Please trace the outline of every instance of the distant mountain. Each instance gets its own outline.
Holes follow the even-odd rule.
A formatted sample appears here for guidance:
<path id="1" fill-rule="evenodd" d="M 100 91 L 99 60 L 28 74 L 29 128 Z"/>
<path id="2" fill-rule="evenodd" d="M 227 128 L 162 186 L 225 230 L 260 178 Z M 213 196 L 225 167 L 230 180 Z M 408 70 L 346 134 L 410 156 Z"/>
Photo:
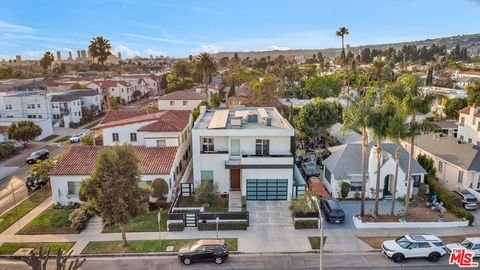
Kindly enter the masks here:
<path id="1" fill-rule="evenodd" d="M 349 48 L 354 54 L 358 54 L 362 49 L 368 47 L 371 49 L 380 49 L 384 50 L 392 47 L 398 50 L 404 45 L 414 44 L 420 47 L 424 46 L 428 47 L 435 43 L 439 46 L 446 45 L 447 49 L 451 49 L 458 44 L 462 47 L 467 47 L 469 53 L 480 53 L 480 34 L 470 34 L 468 35 L 461 35 L 414 41 L 387 44 L 365 45 Z M 334 57 L 340 54 L 341 48 L 328 48 L 326 49 L 305 49 L 283 50 L 261 51 L 237 52 L 240 58 L 248 57 L 257 59 L 268 56 L 275 57 L 279 55 L 290 56 L 304 55 L 307 59 L 320 50 L 325 57 Z M 225 56 L 232 58 L 235 52 L 221 52 L 214 54 L 214 57 L 219 59 Z"/>

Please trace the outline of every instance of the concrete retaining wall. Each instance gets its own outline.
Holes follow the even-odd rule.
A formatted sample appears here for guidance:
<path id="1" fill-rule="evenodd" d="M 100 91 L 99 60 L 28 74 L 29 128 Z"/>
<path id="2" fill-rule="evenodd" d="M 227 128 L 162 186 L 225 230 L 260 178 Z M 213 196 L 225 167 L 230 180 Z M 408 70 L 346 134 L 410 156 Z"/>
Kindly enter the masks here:
<path id="1" fill-rule="evenodd" d="M 364 222 L 356 216 L 352 217 L 354 225 L 357 229 L 381 228 L 440 228 L 463 227 L 467 227 L 469 222 L 466 220 L 453 221 L 445 222 Z"/>

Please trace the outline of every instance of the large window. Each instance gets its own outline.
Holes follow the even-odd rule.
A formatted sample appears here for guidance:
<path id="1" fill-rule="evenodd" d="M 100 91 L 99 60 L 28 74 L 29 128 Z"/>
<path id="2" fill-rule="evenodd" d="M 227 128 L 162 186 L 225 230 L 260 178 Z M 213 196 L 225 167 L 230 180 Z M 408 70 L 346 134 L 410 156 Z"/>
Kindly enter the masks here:
<path id="1" fill-rule="evenodd" d="M 204 170 L 206 171 L 201 171 L 201 181 L 213 181 L 213 171 L 209 170 Z"/>
<path id="2" fill-rule="evenodd" d="M 68 195 L 78 195 L 79 193 L 81 182 L 73 181 L 75 182 L 67 182 L 68 188 Z"/>
<path id="3" fill-rule="evenodd" d="M 119 134 L 117 133 L 112 133 L 112 140 L 115 142 L 119 142 Z"/>
<path id="4" fill-rule="evenodd" d="M 261 156 L 268 156 L 269 154 L 269 140 L 263 139 L 257 139 L 256 142 L 256 155 Z"/>
<path id="5" fill-rule="evenodd" d="M 135 133 L 130 133 L 130 141 L 132 142 L 136 142 L 137 140 L 137 134 Z"/>
<path id="6" fill-rule="evenodd" d="M 463 177 L 464 175 L 463 171 L 459 171 L 458 174 L 458 183 L 462 183 L 463 181 Z"/>
<path id="7" fill-rule="evenodd" d="M 231 139 L 230 144 L 230 152 L 231 156 L 240 156 L 240 139 Z"/>
<path id="8" fill-rule="evenodd" d="M 202 152 L 214 152 L 214 139 L 212 138 L 202 138 Z"/>

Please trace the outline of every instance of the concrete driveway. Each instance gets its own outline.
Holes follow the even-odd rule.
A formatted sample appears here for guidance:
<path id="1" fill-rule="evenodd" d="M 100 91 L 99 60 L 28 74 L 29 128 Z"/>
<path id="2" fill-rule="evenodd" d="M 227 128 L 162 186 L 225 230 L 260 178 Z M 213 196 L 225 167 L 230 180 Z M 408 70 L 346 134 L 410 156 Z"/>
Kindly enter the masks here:
<path id="1" fill-rule="evenodd" d="M 261 225 L 282 225 L 293 226 L 293 221 L 291 216 L 290 205 L 290 201 L 247 201 L 247 209 L 249 212 L 250 226 Z"/>

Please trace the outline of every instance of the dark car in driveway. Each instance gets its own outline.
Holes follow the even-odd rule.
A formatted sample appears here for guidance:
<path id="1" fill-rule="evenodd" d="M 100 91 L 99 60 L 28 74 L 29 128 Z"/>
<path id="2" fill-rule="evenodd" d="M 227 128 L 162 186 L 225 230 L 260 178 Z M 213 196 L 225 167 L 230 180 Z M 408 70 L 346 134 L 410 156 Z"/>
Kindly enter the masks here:
<path id="1" fill-rule="evenodd" d="M 228 247 L 223 239 L 207 239 L 205 240 L 200 240 L 192 245 L 186 246 L 180 248 L 178 254 L 178 259 L 184 263 L 185 265 L 189 265 L 194 262 L 199 261 L 212 261 L 217 264 L 221 264 L 228 257 L 229 253 Z"/>
<path id="2" fill-rule="evenodd" d="M 50 154 L 48 150 L 46 149 L 42 149 L 31 153 L 31 154 L 26 160 L 27 163 L 29 164 L 33 164 L 37 162 L 39 160 L 44 160 L 50 157 Z"/>
<path id="3" fill-rule="evenodd" d="M 344 223 L 345 219 L 345 214 L 343 210 L 339 201 L 331 198 L 320 198 L 320 205 L 321 209 L 325 216 L 326 221 L 330 223 Z"/>

